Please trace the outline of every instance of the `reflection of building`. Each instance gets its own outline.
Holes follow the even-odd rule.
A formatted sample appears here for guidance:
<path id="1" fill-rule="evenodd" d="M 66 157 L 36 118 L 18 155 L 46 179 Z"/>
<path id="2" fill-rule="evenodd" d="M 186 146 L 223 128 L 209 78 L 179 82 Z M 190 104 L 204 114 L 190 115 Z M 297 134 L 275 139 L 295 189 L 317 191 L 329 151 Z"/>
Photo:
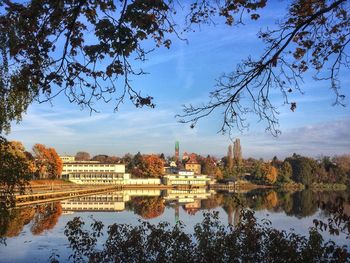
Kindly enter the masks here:
<path id="1" fill-rule="evenodd" d="M 212 192 L 204 188 L 198 188 L 196 189 L 188 189 L 184 190 L 178 189 L 168 189 L 164 191 L 164 199 L 167 201 L 175 201 L 180 204 L 192 203 L 196 201 L 197 200 L 208 199 L 212 194 Z"/>
<path id="2" fill-rule="evenodd" d="M 201 201 L 200 199 L 196 199 L 196 200 L 193 201 L 195 202 L 187 203 L 184 205 L 183 204 L 183 208 L 188 214 L 193 215 L 201 208 Z"/>
<path id="3" fill-rule="evenodd" d="M 138 196 L 161 196 L 161 190 L 155 189 L 136 189 L 130 190 L 118 191 L 111 193 L 97 195 L 78 197 L 72 199 L 61 201 L 62 207 L 64 211 L 121 211 L 125 209 L 125 203 L 130 201 L 131 197 Z"/>
<path id="4" fill-rule="evenodd" d="M 189 214 L 194 215 L 201 207 L 201 200 L 210 198 L 214 191 L 207 190 L 206 188 L 198 188 L 196 189 L 189 189 L 185 190 L 175 189 L 168 189 L 164 191 L 164 198 L 166 202 L 174 204 L 175 216 L 175 221 L 176 225 L 179 221 L 180 215 L 179 207 L 183 204 L 183 209 Z"/>
<path id="5" fill-rule="evenodd" d="M 133 203 L 136 199 L 133 197 L 144 197 L 147 202 L 149 197 L 157 198 L 162 197 L 162 205 L 164 201 L 175 208 L 175 223 L 179 222 L 180 210 L 179 212 L 180 205 L 188 214 L 195 214 L 201 207 L 201 200 L 210 198 L 214 192 L 203 188 L 198 188 L 196 189 L 181 190 L 175 189 L 160 190 L 158 189 L 139 189 L 116 191 L 117 192 L 88 196 L 78 197 L 68 200 L 61 201 L 62 208 L 64 214 L 69 214 L 73 212 L 95 211 L 106 212 L 116 212 L 125 210 L 127 206 L 126 203 L 130 201 L 132 202 L 130 207 L 135 208 L 135 203 Z M 138 204 L 148 204 L 146 201 Z"/>
<path id="6" fill-rule="evenodd" d="M 196 174 L 195 175 L 193 171 L 181 170 L 176 174 L 168 174 L 163 177 L 164 184 L 169 185 L 177 185 L 198 186 L 205 186 L 209 184 L 210 180 L 210 178 L 206 175 Z"/>
<path id="7" fill-rule="evenodd" d="M 67 200 L 61 202 L 63 210 L 68 211 L 121 211 L 125 209 L 125 203 L 123 199 L 123 195 L 105 194 L 107 195 L 101 195 L 85 196 Z"/>

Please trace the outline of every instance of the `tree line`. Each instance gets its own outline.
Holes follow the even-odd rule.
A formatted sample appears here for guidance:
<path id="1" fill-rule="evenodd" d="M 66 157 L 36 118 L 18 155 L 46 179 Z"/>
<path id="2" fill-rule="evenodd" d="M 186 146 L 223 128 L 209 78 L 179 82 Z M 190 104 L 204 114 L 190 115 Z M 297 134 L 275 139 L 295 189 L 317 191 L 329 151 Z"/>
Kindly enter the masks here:
<path id="1" fill-rule="evenodd" d="M 41 144 L 35 144 L 32 149 L 33 150 L 33 154 L 26 150 L 22 143 L 17 141 L 8 141 L 2 137 L 0 137 L 0 180 L 1 196 L 4 197 L 7 204 L 13 202 L 13 197 L 16 190 L 23 194 L 31 179 L 53 179 L 60 178 L 63 165 L 61 160 L 54 148 L 47 147 Z"/>
<path id="2" fill-rule="evenodd" d="M 254 160 L 250 159 L 248 168 L 246 170 L 250 172 L 250 176 L 248 178 L 258 183 L 275 184 L 281 185 L 291 183 L 297 183 L 302 184 L 308 187 L 315 185 L 330 185 L 343 184 L 345 185 L 350 183 L 350 155 L 344 155 L 331 157 L 327 156 L 320 157 L 316 159 L 309 157 L 293 154 L 292 156 L 285 158 L 283 161 L 274 156 L 271 162 L 264 162 L 261 160 Z"/>

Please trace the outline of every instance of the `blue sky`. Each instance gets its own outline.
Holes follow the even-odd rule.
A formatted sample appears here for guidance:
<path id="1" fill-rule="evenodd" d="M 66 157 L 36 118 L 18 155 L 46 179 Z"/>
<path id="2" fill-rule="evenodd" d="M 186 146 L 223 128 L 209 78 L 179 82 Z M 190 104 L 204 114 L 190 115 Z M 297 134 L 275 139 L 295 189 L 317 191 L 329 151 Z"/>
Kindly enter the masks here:
<path id="1" fill-rule="evenodd" d="M 148 94 L 155 98 L 156 109 L 137 109 L 127 101 L 117 113 L 113 113 L 113 105 L 97 104 L 100 113 L 91 113 L 87 110 L 80 110 L 77 105 L 70 104 L 63 95 L 55 99 L 52 106 L 48 103 L 31 105 L 21 124 L 13 124 L 9 139 L 22 141 L 28 150 L 37 142 L 56 148 L 59 154 L 74 154 L 78 151 L 89 151 L 92 155 L 99 154 L 122 155 L 129 152 L 158 153 L 173 154 L 175 140 L 180 140 L 180 151 L 195 152 L 205 155 L 210 154 L 221 157 L 226 154 L 228 144 L 232 142 L 228 135 L 217 134 L 220 128 L 221 114 L 217 112 L 199 122 L 193 130 L 188 125 L 178 123 L 174 116 L 180 113 L 183 104 L 197 104 L 208 101 L 208 93 L 215 87 L 215 81 L 223 72 L 229 72 L 243 59 L 249 55 L 256 56 L 265 48 L 256 35 L 260 28 L 273 27 L 275 19 L 282 15 L 284 8 L 281 1 L 262 12 L 262 18 L 256 22 L 247 21 L 246 26 L 228 27 L 221 23 L 215 26 L 205 26 L 193 33 L 186 34 L 189 43 L 173 38 L 171 49 L 161 48 L 156 50 L 148 56 L 148 61 L 142 64 L 135 62 L 134 67 L 141 67 L 150 74 L 132 78 L 132 84 L 135 89 L 140 89 L 144 95 Z M 346 96 L 346 107 L 332 106 L 335 97 L 327 82 L 315 82 L 307 75 L 302 86 L 305 95 L 297 94 L 292 98 L 298 102 L 297 111 L 291 112 L 288 106 L 283 106 L 282 97 L 273 95 L 273 101 L 279 108 L 279 117 L 281 134 L 277 139 L 265 132 L 265 123 L 259 123 L 257 117 L 248 116 L 249 129 L 243 132 L 237 131 L 233 134 L 233 138 L 240 137 L 244 157 L 271 158 L 275 155 L 282 158 L 295 152 L 311 156 L 349 153 L 350 145 L 349 72 L 343 71 L 341 77 L 343 92 Z"/>

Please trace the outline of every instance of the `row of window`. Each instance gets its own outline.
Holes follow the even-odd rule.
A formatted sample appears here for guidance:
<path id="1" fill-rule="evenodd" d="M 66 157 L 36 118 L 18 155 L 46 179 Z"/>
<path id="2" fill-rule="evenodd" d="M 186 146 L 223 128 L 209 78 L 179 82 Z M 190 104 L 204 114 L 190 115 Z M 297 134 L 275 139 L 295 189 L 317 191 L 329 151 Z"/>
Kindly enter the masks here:
<path id="1" fill-rule="evenodd" d="M 109 210 L 114 211 L 114 208 L 113 207 L 109 208 L 102 208 L 104 207 L 95 208 L 94 206 L 93 210 Z M 77 209 L 82 210 L 92 210 L 92 208 L 88 207 L 80 207 Z M 74 207 L 66 207 L 65 210 L 75 210 L 78 208 Z"/>
<path id="2" fill-rule="evenodd" d="M 121 179 L 125 178 L 121 175 L 106 175 L 102 174 L 101 176 L 101 174 L 97 175 L 93 174 L 79 175 L 81 174 L 70 174 L 70 178 L 74 178 L 78 179 L 81 178 L 86 179 L 84 178 L 90 179 L 94 179 L 107 178 L 114 179 L 112 178 L 117 179 Z"/>
<path id="3" fill-rule="evenodd" d="M 63 169 L 65 172 L 93 172 L 95 171 L 91 169 L 89 170 L 75 170 L 67 169 L 69 170 Z M 97 172 L 111 172 L 111 170 L 97 170 Z"/>
<path id="4" fill-rule="evenodd" d="M 96 163 L 98 164 L 64 164 L 65 167 L 114 167 L 117 165 L 111 164 L 102 164 Z"/>
<path id="5" fill-rule="evenodd" d="M 75 205 L 84 205 L 93 204 L 90 202 L 69 202 L 66 204 Z M 107 205 L 114 204 L 114 202 L 94 202 L 93 205 Z"/>
<path id="6" fill-rule="evenodd" d="M 123 197 L 91 197 L 89 198 L 78 198 L 79 202 L 83 202 L 83 200 L 85 205 L 87 201 L 89 203 L 92 202 L 119 202 L 123 201 Z"/>
<path id="7" fill-rule="evenodd" d="M 202 185 L 206 184 L 206 181 L 198 181 L 200 180 L 194 181 L 189 181 L 191 180 L 187 181 L 173 180 L 172 179 L 171 184 L 190 184 L 188 185 L 193 184 L 198 184 Z"/>

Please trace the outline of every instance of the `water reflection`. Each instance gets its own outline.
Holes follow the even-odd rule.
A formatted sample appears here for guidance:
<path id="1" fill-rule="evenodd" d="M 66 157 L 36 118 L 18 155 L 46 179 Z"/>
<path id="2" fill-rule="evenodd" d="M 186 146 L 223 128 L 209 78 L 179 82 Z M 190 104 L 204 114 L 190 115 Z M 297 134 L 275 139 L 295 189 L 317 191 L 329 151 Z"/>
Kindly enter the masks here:
<path id="1" fill-rule="evenodd" d="M 284 212 L 286 216 L 293 216 L 300 219 L 315 215 L 317 211 L 321 211 L 321 215 L 324 219 L 335 213 L 334 207 L 341 205 L 342 210 L 346 216 L 350 216 L 350 196 L 348 192 L 314 192 L 310 190 L 295 192 L 282 192 L 271 190 L 257 190 L 246 193 L 236 194 L 221 192 L 216 192 L 205 189 L 192 189 L 188 190 L 170 189 L 166 190 L 137 189 L 133 190 L 127 190 L 98 195 L 85 196 L 48 204 L 13 209 L 9 211 L 1 211 L 0 222 L 0 242 L 4 242 L 5 237 L 9 238 L 18 236 L 23 230 L 25 226 L 30 224 L 30 232 L 34 235 L 39 235 L 55 227 L 61 215 L 83 212 L 113 212 L 130 211 L 146 220 L 160 217 L 167 207 L 174 210 L 175 223 L 179 221 L 181 207 L 188 216 L 193 216 L 202 210 L 208 210 L 221 208 L 226 214 L 228 224 L 237 225 L 240 219 L 240 214 L 242 207 L 247 207 L 256 211 L 267 210 L 273 213 Z"/>
<path id="2" fill-rule="evenodd" d="M 13 237 L 17 236 L 22 232 L 24 227 L 30 223 L 32 224 L 30 230 L 33 235 L 39 235 L 46 230 L 53 229 L 58 221 L 58 219 L 62 213 L 62 208 L 60 203 L 56 202 L 37 206 L 21 208 L 22 209 L 3 210 L 1 215 L 0 226 L 0 238 L 9 237 Z"/>

